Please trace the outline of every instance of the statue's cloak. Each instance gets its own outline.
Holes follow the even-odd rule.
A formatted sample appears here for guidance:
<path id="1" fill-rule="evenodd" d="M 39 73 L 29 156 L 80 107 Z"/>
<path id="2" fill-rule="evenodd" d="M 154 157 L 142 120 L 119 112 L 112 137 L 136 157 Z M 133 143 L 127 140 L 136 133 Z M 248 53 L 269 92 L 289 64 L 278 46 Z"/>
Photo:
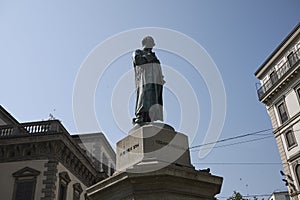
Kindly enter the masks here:
<path id="1" fill-rule="evenodd" d="M 135 114 L 137 118 L 141 116 L 145 116 L 145 113 L 147 113 L 150 119 L 143 119 L 143 121 L 150 121 L 163 120 L 163 101 L 162 94 L 163 86 L 164 82 L 160 62 L 152 51 L 150 54 L 141 50 L 136 50 L 133 55 L 135 75 L 136 95 L 136 103 Z"/>

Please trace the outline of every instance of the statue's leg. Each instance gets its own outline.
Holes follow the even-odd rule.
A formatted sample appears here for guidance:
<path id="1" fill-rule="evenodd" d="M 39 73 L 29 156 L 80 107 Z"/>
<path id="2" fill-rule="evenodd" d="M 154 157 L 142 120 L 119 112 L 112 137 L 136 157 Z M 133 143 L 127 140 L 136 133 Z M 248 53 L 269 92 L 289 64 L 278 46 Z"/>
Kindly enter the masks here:
<path id="1" fill-rule="evenodd" d="M 142 123 L 143 121 L 143 109 L 144 111 L 143 100 L 144 98 L 143 89 L 138 87 L 136 91 L 136 99 L 135 116 L 137 117 L 133 118 L 133 124 L 138 123 Z"/>
<path id="2" fill-rule="evenodd" d="M 149 111 L 150 120 L 152 121 L 156 121 L 158 120 L 163 121 L 163 114 L 162 89 L 162 85 L 158 84 L 151 84 L 151 89 L 149 90 L 150 96 L 149 100 L 150 99 Z"/>
<path id="3" fill-rule="evenodd" d="M 151 122 L 152 121 L 149 115 L 149 112 L 144 112 L 143 115 L 143 121 L 146 122 Z"/>

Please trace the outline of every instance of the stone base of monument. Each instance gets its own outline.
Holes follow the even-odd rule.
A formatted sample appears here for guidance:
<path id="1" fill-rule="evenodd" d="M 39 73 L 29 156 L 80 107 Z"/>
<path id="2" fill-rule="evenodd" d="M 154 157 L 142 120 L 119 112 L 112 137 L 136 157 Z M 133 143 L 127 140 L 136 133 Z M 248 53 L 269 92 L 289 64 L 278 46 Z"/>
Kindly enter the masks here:
<path id="1" fill-rule="evenodd" d="M 190 170 L 179 167 L 171 166 L 173 167 L 166 167 L 155 171 L 143 173 L 118 172 L 112 176 L 102 181 L 87 189 L 88 197 L 92 200 L 186 200 L 215 200 L 215 195 L 220 192 L 222 182 L 222 178 L 212 175 L 208 172 L 198 171 L 191 169 Z"/>
<path id="2" fill-rule="evenodd" d="M 117 143 L 116 162 L 116 173 L 112 176 L 102 181 L 87 189 L 88 197 L 93 200 L 157 200 L 161 199 L 168 200 L 178 200 L 186 199 L 190 200 L 207 199 L 213 199 L 220 191 L 223 178 L 211 175 L 207 170 L 195 170 L 191 163 L 190 159 L 187 136 L 181 133 L 176 132 L 172 127 L 163 124 L 153 123 L 149 123 L 139 127 L 135 127 L 130 131 L 129 135 Z"/>
<path id="3" fill-rule="evenodd" d="M 160 123 L 149 123 L 137 128 L 135 127 L 130 131 L 129 135 L 117 143 L 116 156 L 116 171 L 121 171 L 129 168 L 133 168 L 130 170 L 138 170 L 135 172 L 145 172 L 149 170 L 151 171 L 155 170 L 155 168 L 159 169 L 163 166 L 167 166 L 173 164 L 190 168 L 192 167 L 190 159 L 189 151 L 188 140 L 187 136 L 181 133 L 175 132 L 173 128 L 164 124 Z"/>

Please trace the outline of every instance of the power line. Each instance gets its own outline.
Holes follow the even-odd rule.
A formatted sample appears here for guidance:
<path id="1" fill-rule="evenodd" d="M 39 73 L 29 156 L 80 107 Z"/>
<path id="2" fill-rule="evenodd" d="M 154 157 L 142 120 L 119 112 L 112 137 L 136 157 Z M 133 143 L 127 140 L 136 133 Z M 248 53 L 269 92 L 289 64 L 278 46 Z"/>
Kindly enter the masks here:
<path id="1" fill-rule="evenodd" d="M 224 139 L 213 142 L 203 144 L 199 145 L 197 145 L 189 147 L 189 149 L 199 148 L 200 147 L 214 144 L 223 142 L 227 141 L 241 138 L 250 136 L 254 135 L 258 135 L 260 133 L 266 132 L 272 130 L 272 128 L 268 128 L 270 129 L 261 130 L 253 132 L 247 134 L 239 135 L 237 136 Z"/>
<path id="2" fill-rule="evenodd" d="M 194 162 L 191 164 L 196 165 L 229 165 L 227 166 L 232 165 L 263 165 L 267 166 L 265 165 L 289 165 L 289 163 L 273 162 Z M 164 160 L 157 159 L 157 161 L 168 164 L 174 164 L 176 165 L 185 167 L 194 169 L 194 167 L 189 165 L 181 164 L 179 164 L 175 162 L 171 162 Z"/>
<path id="3" fill-rule="evenodd" d="M 253 139 L 251 140 L 247 140 L 239 142 L 223 145 L 216 146 L 212 147 L 202 148 L 200 147 L 205 146 L 206 146 L 218 143 L 223 142 L 240 138 L 255 135 L 259 135 L 261 136 L 266 135 L 270 135 L 270 133 L 262 133 L 273 129 L 271 128 L 269 129 L 267 129 L 254 132 L 246 134 L 233 137 L 220 140 L 215 142 L 207 143 L 190 147 L 188 148 L 191 149 L 196 148 L 200 148 L 202 149 L 196 150 L 192 150 L 189 152 L 197 152 L 200 150 L 215 148 L 219 148 L 224 147 L 236 145 L 251 142 L 261 140 L 269 138 L 273 138 L 273 134 L 272 136 L 268 136 L 260 138 Z M 295 132 L 300 131 L 300 129 L 296 130 L 293 130 L 293 132 Z"/>
<path id="4" fill-rule="evenodd" d="M 192 164 L 203 165 L 280 165 L 287 164 L 289 163 L 273 162 L 207 162 L 203 163 L 199 162 L 196 162 Z"/>
<path id="5" fill-rule="evenodd" d="M 250 140 L 249 140 L 238 142 L 233 143 L 225 145 L 222 145 L 211 147 L 215 149 L 216 148 L 220 148 L 230 146 L 241 144 L 252 142 L 266 139 L 271 138 L 273 138 L 273 136 L 265 136 L 267 137 L 258 138 Z M 191 150 L 191 152 L 199 152 L 199 150 L 212 149 L 209 147 L 203 148 L 199 147 L 201 148 L 198 150 Z"/>

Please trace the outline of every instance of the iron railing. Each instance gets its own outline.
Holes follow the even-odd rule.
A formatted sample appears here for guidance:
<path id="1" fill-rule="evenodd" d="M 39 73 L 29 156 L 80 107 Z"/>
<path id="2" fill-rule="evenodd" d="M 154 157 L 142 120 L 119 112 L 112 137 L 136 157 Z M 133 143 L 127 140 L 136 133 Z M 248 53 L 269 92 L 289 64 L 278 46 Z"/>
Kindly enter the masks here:
<path id="1" fill-rule="evenodd" d="M 288 60 L 281 66 L 276 70 L 271 73 L 269 78 L 257 91 L 258 96 L 260 101 L 266 94 L 276 83 L 296 66 L 300 59 L 300 49 L 297 50 L 297 51 L 292 54 L 288 56 Z"/>

